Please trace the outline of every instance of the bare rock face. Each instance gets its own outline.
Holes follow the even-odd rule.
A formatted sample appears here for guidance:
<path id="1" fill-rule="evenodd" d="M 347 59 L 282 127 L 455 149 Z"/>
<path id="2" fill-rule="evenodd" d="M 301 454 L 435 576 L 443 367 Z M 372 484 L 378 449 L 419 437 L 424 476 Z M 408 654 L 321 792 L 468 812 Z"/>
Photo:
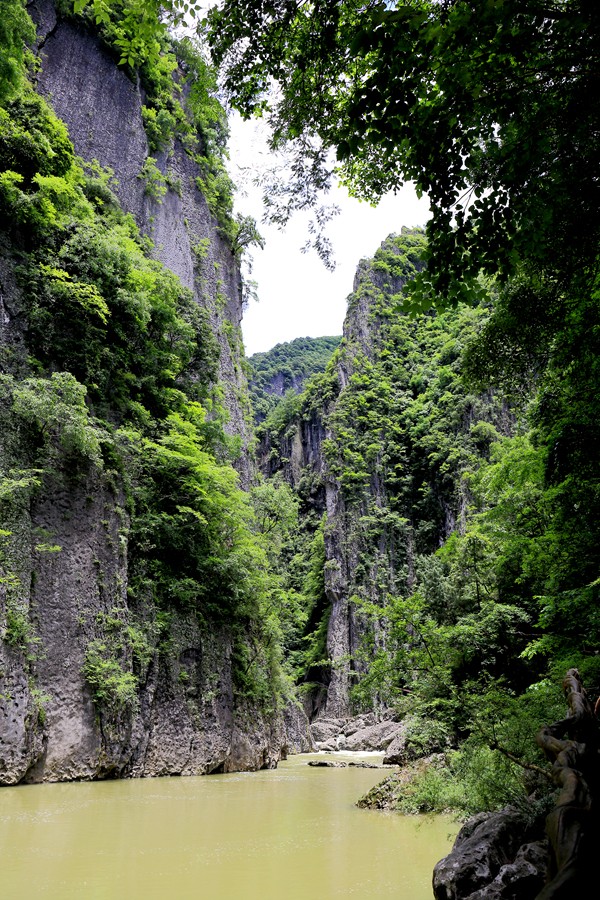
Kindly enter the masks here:
<path id="1" fill-rule="evenodd" d="M 283 755 L 313 752 L 316 748 L 315 742 L 309 724 L 305 711 L 298 705 L 294 703 L 289 703 L 284 710 L 283 714 L 285 731 L 285 738 L 282 750 Z"/>
<path id="2" fill-rule="evenodd" d="M 513 810 L 507 809 L 493 814 L 482 813 L 472 819 L 461 829 L 450 854 L 435 866 L 433 878 L 433 889 L 436 900 L 532 900 L 543 887 L 549 857 L 547 841 L 532 841 L 536 830 L 521 816 Z"/>
<path id="3" fill-rule="evenodd" d="M 544 883 L 544 876 L 548 863 L 548 847 L 545 840 L 524 845 L 520 847 L 513 862 L 507 864 L 501 867 L 493 882 L 470 896 L 469 900 L 528 900 L 537 896 Z"/>
<path id="4" fill-rule="evenodd" d="M 45 745 L 43 731 L 38 720 L 38 709 L 29 689 L 28 679 L 18 652 L 0 646 L 0 665 L 2 669 L 2 696 L 0 700 L 0 784 L 15 784 L 21 781 L 43 756 Z"/>
<path id="5" fill-rule="evenodd" d="M 247 771 L 276 768 L 278 762 L 282 755 L 282 745 L 284 741 L 284 732 L 281 727 L 277 727 L 271 731 L 267 722 L 252 709 L 237 710 L 232 739 L 231 752 L 223 768 L 223 772 Z"/>

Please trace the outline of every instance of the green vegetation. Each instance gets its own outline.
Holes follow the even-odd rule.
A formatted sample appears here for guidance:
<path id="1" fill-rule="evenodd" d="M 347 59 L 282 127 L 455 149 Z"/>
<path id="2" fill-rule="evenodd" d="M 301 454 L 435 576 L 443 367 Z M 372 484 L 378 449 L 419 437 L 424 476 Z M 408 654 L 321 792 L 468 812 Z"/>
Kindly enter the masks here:
<path id="1" fill-rule="evenodd" d="M 99 613 L 95 617 L 95 625 L 101 629 L 103 637 L 90 640 L 86 647 L 82 672 L 91 691 L 96 708 L 104 717 L 117 716 L 121 713 L 131 714 L 139 708 L 139 687 L 146 675 L 150 661 L 154 655 L 158 628 L 155 624 L 143 628 L 128 623 L 123 610 L 114 607 L 108 614 Z"/>
<path id="2" fill-rule="evenodd" d="M 0 413 L 2 428 L 0 499 L 4 523 L 0 591 L 6 644 L 30 654 L 36 641 L 19 567 L 28 569 L 16 535 L 24 533 L 35 494 L 62 482 L 66 490 L 89 479 L 126 498 L 128 520 L 128 587 L 132 606 L 149 622 L 168 624 L 171 613 L 192 616 L 203 633 L 226 623 L 232 635 L 237 692 L 273 711 L 286 687 L 281 671 L 280 630 L 287 596 L 269 562 L 250 496 L 241 491 L 229 455 L 231 442 L 222 431 L 225 418 L 215 381 L 218 348 L 206 315 L 174 275 L 149 257 L 149 242 L 142 238 L 131 216 L 124 214 L 111 188 L 113 174 L 76 158 L 65 127 L 27 81 L 22 56 L 15 55 L 20 77 L 12 76 L 0 105 L 0 226 L 12 235 L 12 265 L 18 281 L 25 346 L 19 356 L 7 345 L 1 346 Z M 106 621 L 96 623 L 82 670 L 100 713 L 107 717 L 134 714 L 149 655 L 158 650 L 159 627 L 135 633 L 118 618 L 119 628 Z M 209 69 L 187 42 L 181 51 L 188 82 L 186 105 L 192 111 L 178 132 L 195 154 L 215 152 L 224 145 L 225 130 L 209 132 L 215 121 L 225 123 L 224 112 L 208 93 Z M 150 97 L 157 97 L 168 82 L 171 95 L 177 89 L 165 24 L 150 16 L 140 34 L 136 54 L 121 61 L 140 67 Z M 148 3 L 103 3 L 100 31 L 117 48 L 132 15 L 148 15 Z M 163 177 L 150 157 L 142 175 L 155 195 L 164 192 Z M 231 208 L 230 183 L 223 181 L 220 209 L 226 220 Z M 36 536 L 32 552 L 58 550 L 50 540 Z M 231 218 L 238 244 L 253 237 L 246 222 L 244 234 Z M 106 590 L 99 563 L 98 591 Z M 203 132 L 194 131 L 204 115 Z M 166 637 L 159 648 L 169 654 Z"/>
<path id="3" fill-rule="evenodd" d="M 544 764 L 532 736 L 543 723 L 560 718 L 561 700 L 557 685 L 566 666 L 577 665 L 593 692 L 598 684 L 596 607 L 592 543 L 598 535 L 592 519 L 595 493 L 586 443 L 578 445 L 578 472 L 559 485 L 549 477 L 548 446 L 542 419 L 549 383 L 556 384 L 551 361 L 524 385 L 506 373 L 492 392 L 482 374 L 484 341 L 501 341 L 497 322 L 506 301 L 490 295 L 487 303 L 413 318 L 401 314 L 407 281 L 419 271 L 426 241 L 422 232 L 407 230 L 386 240 L 370 262 L 363 262 L 349 311 L 368 323 L 368 338 L 354 335 L 352 325 L 325 372 L 308 381 L 303 395 L 287 394 L 261 426 L 271 447 L 270 470 L 288 472 L 289 442 L 296 431 L 321 417 L 324 463 L 342 502 L 341 511 L 323 523 L 331 548 L 326 554 L 322 530 L 314 531 L 315 472 L 294 475 L 306 536 L 314 534 L 312 588 L 305 578 L 311 569 L 307 543 L 303 548 L 305 579 L 301 587 L 308 616 L 301 639 L 291 648 L 296 674 L 309 692 L 318 691 L 330 678 L 325 637 L 330 609 L 325 592 L 328 567 L 336 567 L 362 633 L 362 644 L 349 660 L 353 702 L 358 710 L 390 705 L 407 721 L 407 759 L 434 752 L 447 752 L 447 767 L 432 767 L 398 790 L 398 807 L 407 811 L 454 808 L 466 814 L 511 802 L 542 809 L 550 784 L 528 767 Z M 341 367 L 346 374 L 343 389 L 336 374 Z M 535 790 L 540 806 L 527 799 Z M 574 517 L 586 526 L 576 532 Z"/>
<path id="4" fill-rule="evenodd" d="M 288 343 L 278 344 L 269 351 L 255 354 L 249 359 L 250 367 L 249 379 L 252 403 L 256 422 L 260 423 L 277 407 L 282 396 L 290 389 L 296 394 L 300 393 L 309 377 L 317 373 L 324 371 L 334 351 L 340 343 L 341 337 L 322 337 L 320 338 L 298 338 Z"/>
<path id="5" fill-rule="evenodd" d="M 576 0 L 561 2 L 417 3 L 230 3 L 210 11 L 206 25 L 216 61 L 226 64 L 225 77 L 234 103 L 244 114 L 263 113 L 271 123 L 273 146 L 290 148 L 296 160 L 292 182 L 278 194 L 278 215 L 318 201 L 318 190 L 332 182 L 327 150 L 336 152 L 338 173 L 356 195 L 372 200 L 409 178 L 431 199 L 432 217 L 427 225 L 426 266 L 396 301 L 395 312 L 436 307 L 442 314 L 415 322 L 393 320 L 392 296 L 382 328 L 384 345 L 356 358 L 349 384 L 326 418 L 333 434 L 325 449 L 347 504 L 361 513 L 363 531 L 373 533 L 371 560 L 361 557 L 356 580 L 381 582 L 375 602 L 356 591 L 363 612 L 387 638 L 367 649 L 369 664 L 355 690 L 361 704 L 381 692 L 388 702 L 407 693 L 419 718 L 438 722 L 456 745 L 465 740 L 490 771 L 525 753 L 516 738 L 524 721 L 530 747 L 538 725 L 556 717 L 547 686 L 575 664 L 595 699 L 600 691 L 598 597 L 599 494 L 598 489 L 598 249 L 600 233 L 598 109 L 581 100 L 595 91 L 600 19 L 594 7 Z M 391 580 L 386 558 L 375 570 L 372 560 L 404 536 L 415 564 Z M 403 372 L 395 354 L 409 337 L 436 358 L 435 372 L 423 361 Z M 449 355 L 433 338 L 438 328 L 449 329 Z M 505 801 L 496 790 L 478 802 L 484 807 Z M 481 400 L 496 405 L 496 415 L 482 414 Z M 368 496 L 384 497 L 384 502 L 364 508 Z M 454 514 L 440 534 L 444 509 Z M 396 516 L 384 529 L 379 520 Z"/>
<path id="6" fill-rule="evenodd" d="M 26 11 L 24 0 L 4 0 L 0 25 L 0 46 L 4 49 L 0 58 L 0 103 L 4 101 L 18 92 L 24 82 L 24 63 L 27 58 L 27 47 L 32 43 L 35 31 L 32 21 Z"/>
<path id="7" fill-rule="evenodd" d="M 152 653 L 168 654 L 170 621 L 188 615 L 203 632 L 229 627 L 237 693 L 272 711 L 287 695 L 292 677 L 313 697 L 326 688 L 333 664 L 348 667 L 355 709 L 391 706 L 408 721 L 407 755 L 445 753 L 447 764 L 424 771 L 398 801 L 405 810 L 455 808 L 467 813 L 509 802 L 543 806 L 547 787 L 536 771 L 535 729 L 559 717 L 556 681 L 567 667 L 577 666 L 594 699 L 600 694 L 600 497 L 598 467 L 600 374 L 598 256 L 600 209 L 596 93 L 600 16 L 579 0 L 470 3 L 258 2 L 227 0 L 208 14 L 208 35 L 238 109 L 267 114 L 276 148 L 289 144 L 296 156 L 291 189 L 273 193 L 270 207 L 280 222 L 295 208 L 312 206 L 332 178 L 328 150 L 337 154 L 337 172 L 356 195 L 374 200 L 409 177 L 431 197 L 433 215 L 424 233 L 416 228 L 388 238 L 371 261 L 361 263 L 345 338 L 300 339 L 252 359 L 255 414 L 270 477 L 243 493 L 230 462 L 234 441 L 225 437 L 216 379 L 217 346 L 206 317 L 174 276 L 150 258 L 149 247 L 112 192 L 112 173 L 76 159 L 65 127 L 27 81 L 31 25 L 22 0 L 6 0 L 0 32 L 0 227 L 11 236 L 11 266 L 17 277 L 24 345 L 1 347 L 0 591 L 4 643 L 33 661 L 37 640 L 20 580 L 19 531 L 38 492 L 51 482 L 70 486 L 92 477 L 125 498 L 129 519 L 128 601 L 153 628 L 96 623 L 83 670 L 99 711 L 131 715 Z M 216 74 L 194 41 L 172 41 L 168 29 L 188 8 L 177 0 L 62 0 L 59 9 L 95 31 L 145 92 L 144 122 L 152 154 L 140 174 L 149 195 L 159 201 L 171 182 L 155 160 L 178 139 L 199 166 L 197 183 L 235 256 L 262 240 L 252 219 L 233 216 L 231 184 L 225 168 L 226 116 L 216 97 Z M 327 627 L 335 591 L 348 600 L 362 644 L 341 660 L 328 658 Z M 299 438 L 309 443 L 318 464 L 299 471 Z M 51 535 L 37 535 L 27 553 L 56 551 Z M 200 266 L 208 253 L 205 239 L 193 248 Z M 226 323 L 221 334 L 235 347 L 239 335 Z"/>
<path id="8" fill-rule="evenodd" d="M 507 0 L 479 5 L 462 0 L 449 4 L 428 0 L 404 3 L 325 0 L 321 3 L 230 0 L 208 11 L 206 28 L 216 62 L 225 66 L 225 81 L 232 100 L 243 115 L 264 114 L 271 124 L 273 144 L 296 153 L 291 190 L 277 205 L 285 211 L 317 201 L 317 188 L 330 185 L 333 167 L 327 149 L 336 152 L 337 170 L 354 194 L 373 201 L 410 178 L 430 199 L 433 215 L 427 226 L 429 267 L 419 281 L 422 289 L 431 286 L 433 294 L 413 291 L 416 307 L 444 297 L 453 301 L 477 295 L 477 273 L 509 277 L 525 262 L 543 266 L 562 283 L 565 275 L 575 276 L 574 255 L 587 271 L 597 255 L 599 233 L 597 109 L 581 100 L 595 91 L 600 21 L 595 7 L 580 0 L 550 3 L 539 0 Z"/>
<path id="9" fill-rule="evenodd" d="M 156 160 L 152 157 L 147 157 L 144 163 L 142 170 L 138 176 L 144 183 L 145 187 L 145 193 L 150 197 L 156 200 L 160 203 L 167 191 L 167 186 L 165 178 L 156 165 Z"/>
<path id="10" fill-rule="evenodd" d="M 88 645 L 82 671 L 88 684 L 91 689 L 94 702 L 99 709 L 106 713 L 114 714 L 123 711 L 133 711 L 137 709 L 138 701 L 137 689 L 139 684 L 133 673 L 125 670 L 119 660 L 112 657 L 110 648 L 103 641 L 95 640 Z"/>

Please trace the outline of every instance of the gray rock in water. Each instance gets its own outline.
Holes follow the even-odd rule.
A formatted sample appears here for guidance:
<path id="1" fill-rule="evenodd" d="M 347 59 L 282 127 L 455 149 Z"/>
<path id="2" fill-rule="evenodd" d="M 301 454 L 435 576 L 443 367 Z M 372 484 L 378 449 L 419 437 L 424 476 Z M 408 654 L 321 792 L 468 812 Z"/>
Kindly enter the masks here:
<path id="1" fill-rule="evenodd" d="M 349 719 L 328 717 L 321 718 L 311 723 L 311 733 L 317 749 L 329 751 L 337 750 L 360 751 L 384 751 L 398 737 L 403 733 L 403 727 L 401 723 L 393 721 L 390 717 L 378 722 L 375 713 L 369 713 Z"/>
<path id="2" fill-rule="evenodd" d="M 387 747 L 383 761 L 384 765 L 403 765 L 409 760 L 409 756 L 406 745 L 406 729 L 400 725 L 392 741 Z"/>
<path id="3" fill-rule="evenodd" d="M 337 751 L 339 749 L 335 738 L 328 741 L 324 741 L 316 742 L 316 749 L 320 751 L 333 752 Z"/>
<path id="4" fill-rule="evenodd" d="M 370 712 L 351 719 L 346 725 L 344 729 L 344 734 L 348 737 L 363 729 L 377 724 L 378 722 L 376 715 L 372 712 Z"/>
<path id="5" fill-rule="evenodd" d="M 468 900 L 530 900 L 538 895 L 544 885 L 545 877 L 549 861 L 549 851 L 548 844 L 546 840 L 524 845 L 518 851 L 514 861 L 502 867 L 492 883 L 470 895 Z"/>
<path id="6" fill-rule="evenodd" d="M 347 767 L 348 763 L 342 761 L 318 760 L 310 760 L 308 763 L 309 766 L 314 767 L 325 767 L 336 768 Z"/>
<path id="7" fill-rule="evenodd" d="M 335 740 L 342 732 L 347 721 L 346 719 L 336 718 L 322 718 L 311 723 L 311 731 L 313 739 L 317 744 L 333 741 L 335 750 Z"/>
<path id="8" fill-rule="evenodd" d="M 297 704 L 290 702 L 284 710 L 283 715 L 285 730 L 285 741 L 282 754 L 286 757 L 288 753 L 299 753 L 312 752 L 316 749 L 308 719 L 303 709 Z"/>

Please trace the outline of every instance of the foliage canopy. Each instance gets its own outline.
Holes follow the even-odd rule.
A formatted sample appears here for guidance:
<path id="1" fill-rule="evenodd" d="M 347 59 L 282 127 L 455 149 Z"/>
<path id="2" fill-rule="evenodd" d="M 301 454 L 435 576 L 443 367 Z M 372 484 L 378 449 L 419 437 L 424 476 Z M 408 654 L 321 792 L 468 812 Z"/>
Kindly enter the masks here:
<path id="1" fill-rule="evenodd" d="M 327 181 L 328 150 L 336 151 L 337 171 L 353 193 L 373 201 L 410 179 L 431 198 L 432 217 L 427 227 L 429 243 L 429 274 L 420 280 L 453 302 L 472 293 L 477 273 L 511 275 L 522 260 L 540 262 L 557 276 L 594 268 L 600 230 L 599 109 L 590 99 L 599 93 L 597 61 L 600 48 L 600 11 L 591 0 L 491 0 L 487 3 L 418 1 L 394 2 L 267 0 L 229 0 L 208 13 L 206 28 L 216 61 L 225 65 L 227 87 L 235 105 L 244 115 L 268 113 L 275 146 L 294 141 L 311 162 L 314 180 Z"/>

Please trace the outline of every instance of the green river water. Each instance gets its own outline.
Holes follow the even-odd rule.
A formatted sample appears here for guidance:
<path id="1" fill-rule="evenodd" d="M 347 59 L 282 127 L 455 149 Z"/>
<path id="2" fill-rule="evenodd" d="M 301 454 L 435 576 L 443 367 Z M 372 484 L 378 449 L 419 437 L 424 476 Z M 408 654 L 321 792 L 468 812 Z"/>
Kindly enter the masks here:
<path id="1" fill-rule="evenodd" d="M 0 789 L 0 896 L 5 900 L 189 900 L 332 900 L 346 896 L 358 900 L 432 900 L 431 874 L 434 863 L 449 851 L 456 826 L 444 817 L 422 819 L 355 808 L 355 801 L 386 774 L 380 769 L 308 767 L 306 755 L 291 758 L 274 771 L 191 778 L 169 778 L 26 786 Z"/>

